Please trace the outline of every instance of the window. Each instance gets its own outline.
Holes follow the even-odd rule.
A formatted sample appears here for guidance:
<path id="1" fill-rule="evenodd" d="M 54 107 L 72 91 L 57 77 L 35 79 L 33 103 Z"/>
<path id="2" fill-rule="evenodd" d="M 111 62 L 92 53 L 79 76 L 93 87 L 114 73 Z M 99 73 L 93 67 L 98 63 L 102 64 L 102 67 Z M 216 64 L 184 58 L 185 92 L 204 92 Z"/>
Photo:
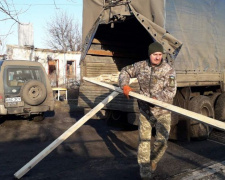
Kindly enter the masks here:
<path id="1" fill-rule="evenodd" d="M 41 73 L 39 68 L 39 70 L 37 69 L 20 68 L 8 68 L 7 71 L 7 85 L 10 86 L 21 86 L 26 82 L 30 80 L 36 80 L 41 81 Z"/>
<path id="2" fill-rule="evenodd" d="M 45 85 L 45 82 L 43 74 L 44 74 L 41 68 L 32 66 L 14 66 L 12 67 L 10 66 L 6 68 L 4 72 L 4 88 L 6 93 L 17 93 L 19 92 L 21 87 L 28 81 L 33 80 L 37 80 L 43 82 Z"/>

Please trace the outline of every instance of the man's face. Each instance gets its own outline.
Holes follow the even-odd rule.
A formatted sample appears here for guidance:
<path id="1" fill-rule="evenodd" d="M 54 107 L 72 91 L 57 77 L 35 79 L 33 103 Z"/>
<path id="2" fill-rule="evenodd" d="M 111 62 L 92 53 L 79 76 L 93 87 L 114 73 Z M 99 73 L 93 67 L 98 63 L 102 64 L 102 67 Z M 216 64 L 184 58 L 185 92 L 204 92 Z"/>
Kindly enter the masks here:
<path id="1" fill-rule="evenodd" d="M 156 66 L 160 64 L 162 60 L 162 54 L 163 56 L 162 52 L 156 52 L 150 55 L 150 61 L 152 65 L 152 66 Z"/>

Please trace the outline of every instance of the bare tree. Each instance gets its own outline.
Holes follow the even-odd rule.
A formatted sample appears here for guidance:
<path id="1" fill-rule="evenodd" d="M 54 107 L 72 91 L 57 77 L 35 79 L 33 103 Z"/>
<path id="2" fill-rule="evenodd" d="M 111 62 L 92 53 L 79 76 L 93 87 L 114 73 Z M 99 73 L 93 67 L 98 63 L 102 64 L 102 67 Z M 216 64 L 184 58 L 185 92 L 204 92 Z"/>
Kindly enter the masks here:
<path id="1" fill-rule="evenodd" d="M 10 34 L 11 32 L 11 30 L 13 26 L 14 25 L 18 23 L 19 24 L 21 24 L 19 20 L 19 15 L 25 12 L 26 10 L 19 9 L 21 10 L 16 9 L 14 5 L 13 0 L 9 1 L 11 0 L 0 0 L 0 15 L 3 15 L 1 19 L 0 20 L 0 21 L 4 21 L 11 20 L 12 22 L 11 28 L 9 29 L 7 34 L 1 35 L 2 36 L 6 36 Z"/>
<path id="2" fill-rule="evenodd" d="M 11 26 L 8 30 L 8 31 L 3 34 L 0 31 L 0 53 L 3 53 L 5 48 L 5 44 L 7 36 L 11 34 L 12 32 L 12 27 L 16 24 L 21 24 L 18 17 L 19 17 L 20 14 L 26 12 L 22 10 L 17 10 L 14 5 L 13 0 L 0 0 L 0 22 L 2 21 L 6 21 L 11 20 L 12 22 Z"/>
<path id="3" fill-rule="evenodd" d="M 20 9 L 20 11 L 16 10 L 15 6 L 14 5 L 13 0 L 9 1 L 5 0 L 1 0 L 0 3 L 0 12 L 6 15 L 5 18 L 1 19 L 0 20 L 0 21 L 11 20 L 16 21 L 14 22 L 20 23 L 18 17 L 19 14 L 22 13 Z"/>
<path id="4" fill-rule="evenodd" d="M 67 13 L 65 13 L 61 12 L 61 13 L 54 15 L 56 16 L 52 18 L 52 20 L 46 23 L 47 34 L 46 45 L 53 49 L 67 51 L 80 51 L 81 47 L 81 28 L 79 22 L 74 20 L 71 16 L 70 18 Z"/>

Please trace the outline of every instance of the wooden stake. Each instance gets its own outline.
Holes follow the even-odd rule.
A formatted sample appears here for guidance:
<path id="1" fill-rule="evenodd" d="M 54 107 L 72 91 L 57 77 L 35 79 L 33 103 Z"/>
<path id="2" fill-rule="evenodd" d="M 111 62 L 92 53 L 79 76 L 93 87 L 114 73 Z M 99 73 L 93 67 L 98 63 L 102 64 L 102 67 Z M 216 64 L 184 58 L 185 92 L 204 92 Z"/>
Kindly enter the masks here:
<path id="1" fill-rule="evenodd" d="M 225 123 L 220 121 L 203 115 L 187 110 L 174 105 L 170 104 L 154 99 L 147 97 L 131 91 L 129 94 L 131 96 L 136 98 L 150 103 L 168 110 L 182 115 L 196 120 L 200 122 L 205 123 L 213 127 L 218 129 L 225 130 Z M 90 82 L 113 90 L 118 92 L 123 93 L 123 92 L 121 89 L 121 88 L 102 82 L 97 81 L 91 78 L 84 77 L 83 79 Z"/>
<path id="2" fill-rule="evenodd" d="M 19 170 L 14 174 L 14 177 L 18 179 L 19 179 L 31 169 L 45 157 L 51 152 L 59 145 L 64 141 L 79 128 L 92 117 L 108 103 L 115 97 L 120 93 L 114 91 L 107 97 L 95 107 L 72 126 L 59 137 L 43 150 L 36 156 Z"/>

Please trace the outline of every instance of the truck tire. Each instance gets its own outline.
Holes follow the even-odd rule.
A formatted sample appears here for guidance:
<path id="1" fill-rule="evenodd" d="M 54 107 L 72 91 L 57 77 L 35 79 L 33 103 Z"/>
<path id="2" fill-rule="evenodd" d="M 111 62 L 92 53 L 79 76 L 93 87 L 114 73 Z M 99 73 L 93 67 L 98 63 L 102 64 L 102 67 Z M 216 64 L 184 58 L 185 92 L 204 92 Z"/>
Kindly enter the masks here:
<path id="1" fill-rule="evenodd" d="M 218 99 L 216 100 L 215 107 L 215 118 L 218 120 L 225 122 L 225 93 L 221 93 L 223 94 L 219 95 Z"/>
<path id="2" fill-rule="evenodd" d="M 26 82 L 22 87 L 20 92 L 21 96 L 21 97 L 24 101 L 25 102 L 30 105 L 38 105 L 42 103 L 46 98 L 47 94 L 47 92 L 46 88 L 42 82 L 36 80 L 33 80 Z"/>
<path id="3" fill-rule="evenodd" d="M 127 118 L 127 122 L 132 125 L 138 125 L 139 123 L 139 113 L 137 113 L 133 112 L 135 113 L 131 112 L 133 113 L 129 112 L 127 113 L 126 114 Z"/>
<path id="4" fill-rule="evenodd" d="M 123 123 L 126 118 L 125 117 L 125 112 L 120 111 L 116 110 L 109 110 L 108 113 L 108 117 L 106 119 L 106 124 L 110 126 L 116 126 L 121 124 L 122 121 Z"/>
<path id="5" fill-rule="evenodd" d="M 188 106 L 191 111 L 204 115 L 208 117 L 214 118 L 214 109 L 210 98 L 205 96 L 199 95 L 201 96 L 197 96 L 191 99 Z M 205 124 L 191 119 L 190 122 L 190 137 L 193 138 L 200 140 L 203 140 L 208 138 L 212 128 Z"/>

